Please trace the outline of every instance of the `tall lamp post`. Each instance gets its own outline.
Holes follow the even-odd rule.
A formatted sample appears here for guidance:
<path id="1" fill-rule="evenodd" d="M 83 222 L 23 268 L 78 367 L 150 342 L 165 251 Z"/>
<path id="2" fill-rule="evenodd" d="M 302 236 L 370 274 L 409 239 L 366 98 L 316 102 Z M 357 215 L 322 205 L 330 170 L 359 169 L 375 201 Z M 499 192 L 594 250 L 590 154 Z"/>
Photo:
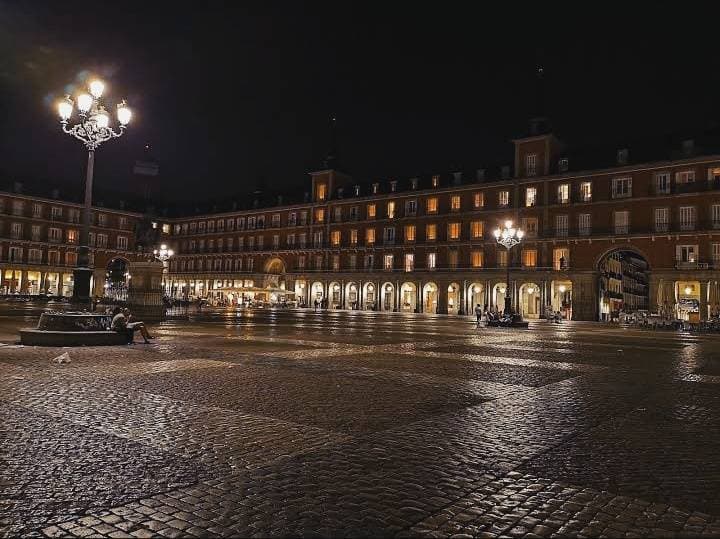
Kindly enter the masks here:
<path id="1" fill-rule="evenodd" d="M 124 100 L 117 104 L 117 117 L 119 124 L 119 132 L 114 131 L 109 125 L 110 117 L 100 100 L 105 88 L 104 82 L 96 79 L 89 83 L 88 92 L 83 92 L 78 95 L 75 103 L 68 95 L 58 103 L 58 111 L 63 131 L 81 141 L 88 150 L 88 158 L 80 243 L 76 267 L 73 271 L 74 281 L 72 301 L 78 304 L 88 304 L 90 299 L 90 280 L 92 273 L 90 266 L 89 234 L 90 230 L 94 160 L 94 154 L 99 145 L 108 140 L 122 136 L 132 114 Z M 73 126 L 68 125 L 76 103 L 78 111 L 78 121 Z"/>
<path id="2" fill-rule="evenodd" d="M 168 249 L 166 244 L 161 244 L 160 249 L 156 249 L 152 252 L 158 259 L 162 261 L 163 265 L 163 290 L 165 293 L 167 286 L 167 279 L 166 275 L 168 274 L 168 260 L 174 255 L 174 251 L 172 249 Z"/>
<path id="3" fill-rule="evenodd" d="M 513 220 L 506 220 L 503 228 L 498 227 L 494 231 L 494 235 L 496 239 L 497 243 L 505 247 L 507 251 L 506 278 L 505 304 L 504 313 L 508 314 L 512 313 L 512 300 L 510 284 L 510 275 L 511 249 L 522 241 L 524 235 L 524 231 L 513 227 Z"/>

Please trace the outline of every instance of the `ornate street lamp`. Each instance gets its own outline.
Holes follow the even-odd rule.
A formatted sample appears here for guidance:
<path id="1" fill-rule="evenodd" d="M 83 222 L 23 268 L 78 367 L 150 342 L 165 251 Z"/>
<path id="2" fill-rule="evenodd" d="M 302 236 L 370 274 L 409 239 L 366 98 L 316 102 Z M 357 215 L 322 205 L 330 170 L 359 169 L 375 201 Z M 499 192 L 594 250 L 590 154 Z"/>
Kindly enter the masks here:
<path id="1" fill-rule="evenodd" d="M 89 93 L 81 92 L 74 102 L 68 94 L 58 104 L 58 111 L 63 131 L 81 141 L 88 149 L 88 159 L 81 233 L 77 264 L 74 270 L 73 302 L 80 304 L 88 304 L 90 299 L 90 279 L 92 274 L 89 258 L 89 236 L 91 216 L 93 174 L 94 164 L 94 151 L 105 141 L 122 136 L 127 125 L 131 119 L 132 113 L 124 100 L 117 105 L 117 117 L 119 124 L 119 133 L 110 127 L 110 117 L 100 100 L 105 88 L 103 81 L 95 79 L 88 86 Z M 78 122 L 72 126 L 68 125 L 76 104 L 78 111 Z"/>
<path id="2" fill-rule="evenodd" d="M 511 251 L 512 247 L 516 246 L 521 242 L 525 232 L 514 227 L 512 220 L 506 220 L 503 228 L 498 227 L 494 231 L 494 235 L 498 243 L 506 248 L 507 252 L 506 277 L 505 303 L 504 314 L 512 314 L 512 304 L 510 282 L 510 273 Z"/>
<path id="3" fill-rule="evenodd" d="M 168 260 L 174 255 L 174 251 L 168 248 L 166 244 L 161 244 L 160 249 L 153 249 L 153 255 L 163 262 L 163 289 L 165 293 L 167 290 L 167 280 L 166 276 L 168 273 Z M 172 295 L 172 289 L 171 292 Z"/>

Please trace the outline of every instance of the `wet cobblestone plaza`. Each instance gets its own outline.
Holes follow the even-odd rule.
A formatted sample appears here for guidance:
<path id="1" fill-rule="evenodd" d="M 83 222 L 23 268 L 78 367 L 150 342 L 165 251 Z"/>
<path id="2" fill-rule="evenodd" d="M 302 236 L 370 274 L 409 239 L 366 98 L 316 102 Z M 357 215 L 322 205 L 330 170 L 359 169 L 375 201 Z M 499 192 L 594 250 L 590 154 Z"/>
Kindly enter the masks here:
<path id="1" fill-rule="evenodd" d="M 466 537 L 669 537 L 720 536 L 720 336 L 632 330 L 589 323 L 533 324 L 528 331 L 477 328 L 470 318 L 370 313 L 255 310 L 207 313 L 202 319 L 166 322 L 151 328 L 158 338 L 150 345 L 70 349 L 71 364 L 50 361 L 65 350 L 17 346 L 17 328 L 32 325 L 37 318 L 0 317 L 0 536 L 150 537 L 267 536 L 340 537 Z"/>

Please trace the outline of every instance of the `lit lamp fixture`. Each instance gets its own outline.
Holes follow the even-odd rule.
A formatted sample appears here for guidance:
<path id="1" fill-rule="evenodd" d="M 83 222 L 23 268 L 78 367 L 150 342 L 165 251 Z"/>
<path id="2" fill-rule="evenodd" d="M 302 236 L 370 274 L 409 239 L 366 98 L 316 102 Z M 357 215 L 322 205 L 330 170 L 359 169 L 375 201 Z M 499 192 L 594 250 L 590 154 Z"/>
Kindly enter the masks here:
<path id="1" fill-rule="evenodd" d="M 564 285 L 560 285 L 558 288 L 559 292 L 561 293 L 565 293 L 566 290 L 566 286 Z"/>
<path id="2" fill-rule="evenodd" d="M 496 239 L 497 243 L 506 248 L 507 252 L 506 277 L 505 300 L 505 307 L 504 312 L 509 315 L 512 311 L 512 304 L 510 282 L 510 272 L 511 250 L 513 247 L 519 244 L 524 236 L 524 231 L 514 227 L 512 220 L 506 220 L 503 228 L 498 227 L 493 233 Z"/>
<path id="3" fill-rule="evenodd" d="M 529 295 L 532 295 L 535 291 L 533 287 L 531 285 L 529 288 L 528 286 L 526 290 Z"/>
<path id="4" fill-rule="evenodd" d="M 684 290 L 686 295 L 690 295 L 692 292 L 692 287 L 688 286 L 686 286 Z"/>
<path id="5" fill-rule="evenodd" d="M 166 244 L 161 244 L 160 249 L 154 249 L 153 252 L 154 256 L 158 258 L 163 264 L 163 289 L 166 290 L 167 288 L 167 280 L 166 276 L 168 273 L 168 260 L 174 255 L 174 251 L 168 248 Z"/>
<path id="6" fill-rule="evenodd" d="M 100 79 L 93 79 L 88 86 L 88 90 L 77 95 L 74 101 L 68 94 L 58 102 L 57 108 L 63 131 L 81 141 L 88 149 L 88 158 L 82 224 L 77 262 L 77 266 L 73 271 L 74 276 L 73 301 L 80 304 L 88 304 L 90 296 L 90 279 L 92 274 L 89 257 L 89 240 L 94 160 L 94 151 L 105 141 L 122 136 L 132 116 L 132 112 L 124 100 L 118 104 L 116 112 L 120 131 L 115 131 L 110 125 L 110 116 L 100 100 L 105 90 L 105 85 Z M 69 124 L 76 105 L 78 112 L 78 120 L 73 126 Z"/>

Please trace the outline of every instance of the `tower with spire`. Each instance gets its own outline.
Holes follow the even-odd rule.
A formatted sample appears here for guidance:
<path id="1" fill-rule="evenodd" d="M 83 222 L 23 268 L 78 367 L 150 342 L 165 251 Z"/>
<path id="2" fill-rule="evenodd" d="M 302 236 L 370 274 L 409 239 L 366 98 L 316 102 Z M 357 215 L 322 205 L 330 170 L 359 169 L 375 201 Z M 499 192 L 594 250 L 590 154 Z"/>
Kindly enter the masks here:
<path id="1" fill-rule="evenodd" d="M 337 196 L 337 189 L 349 186 L 352 180 L 350 176 L 339 171 L 338 156 L 337 118 L 334 115 L 330 120 L 330 131 L 329 150 L 321 164 L 321 169 L 310 173 L 312 180 L 312 201 L 322 203 Z"/>

